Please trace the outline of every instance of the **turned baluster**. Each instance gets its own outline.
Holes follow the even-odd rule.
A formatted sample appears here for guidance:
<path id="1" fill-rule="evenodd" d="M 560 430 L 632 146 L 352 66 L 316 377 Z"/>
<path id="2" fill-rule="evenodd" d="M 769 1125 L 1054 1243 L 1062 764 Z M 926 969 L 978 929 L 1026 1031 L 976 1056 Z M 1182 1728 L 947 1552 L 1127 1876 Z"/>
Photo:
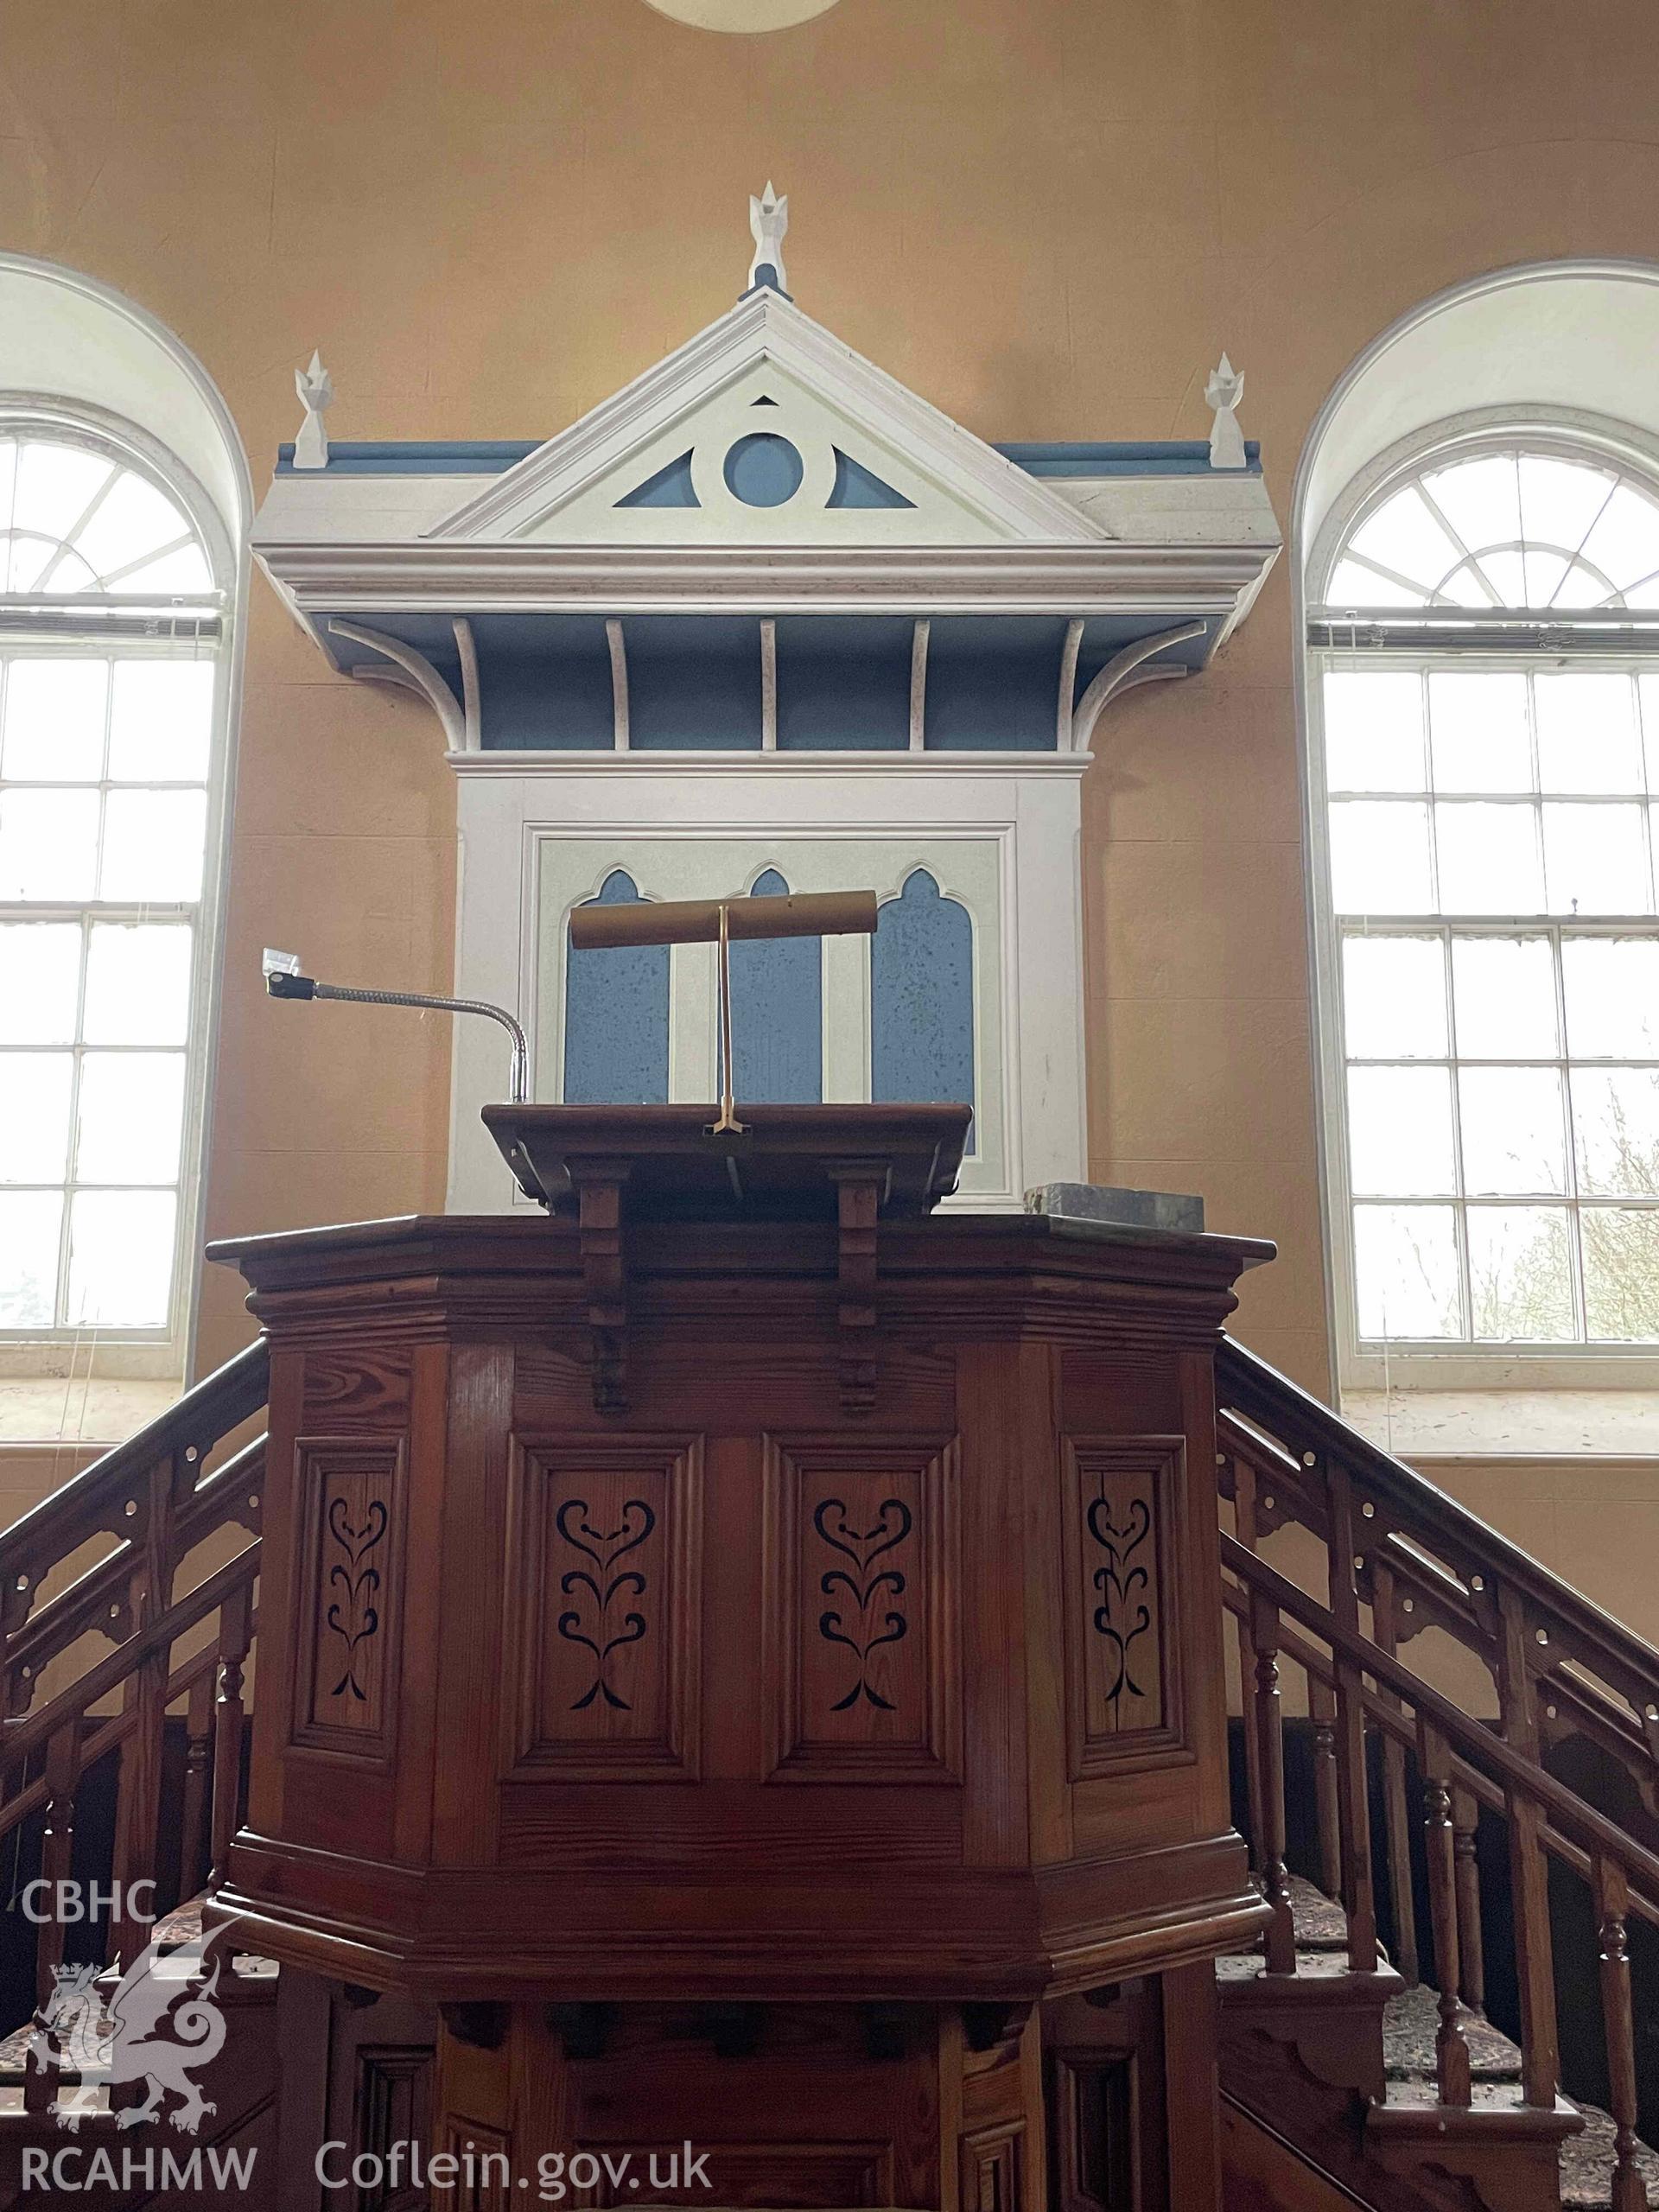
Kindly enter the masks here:
<path id="1" fill-rule="evenodd" d="M 1604 1855 L 1597 1855 L 1593 1866 L 1593 1885 L 1599 1937 L 1599 1973 L 1611 2111 L 1615 2124 L 1615 2163 L 1611 2198 L 1612 2212 L 1648 2212 L 1649 2196 L 1635 2160 L 1637 2098 L 1630 1960 L 1627 1943 L 1628 1883 L 1624 1867 Z"/>
<path id="2" fill-rule="evenodd" d="M 155 1882 L 159 1838 L 169 1649 L 164 1646 L 149 1652 L 126 1682 L 123 1707 L 133 1723 L 121 1745 L 113 1870 L 120 1904 L 111 1926 L 109 1955 L 129 1966 L 147 1946 L 149 1927 L 129 1910 L 135 1886 Z M 131 1617 L 139 1632 L 163 1615 L 170 1606 L 175 1564 L 175 1494 L 187 1485 L 185 1453 L 179 1450 L 156 1462 L 149 1471 L 143 1538 L 131 1588 Z M 198 1456 L 194 1446 L 188 1447 L 192 1469 Z"/>
<path id="3" fill-rule="evenodd" d="M 1249 1720 L 1260 1783 L 1260 1828 L 1256 1840 L 1259 1874 L 1272 1916 L 1265 1936 L 1266 1962 L 1268 1973 L 1291 1974 L 1296 1971 L 1295 1942 L 1287 1866 L 1282 1717 L 1278 1662 L 1281 1628 L 1278 1609 L 1265 1595 L 1251 1592 L 1248 1636 L 1254 1658 Z"/>
<path id="4" fill-rule="evenodd" d="M 1362 1669 L 1338 1656 L 1335 1661 L 1337 1788 L 1342 1870 L 1341 1896 L 1347 1920 L 1349 1968 L 1355 1973 L 1375 1973 L 1378 1964 Z M 1345 1469 L 1333 1466 L 1328 1475 L 1330 1608 L 1339 1626 L 1359 1634 L 1358 1560 L 1351 1484 Z"/>
<path id="5" fill-rule="evenodd" d="M 1342 1875 L 1336 1740 L 1336 1702 L 1333 1690 L 1327 1683 L 1310 1676 L 1308 1687 L 1313 1749 L 1314 1793 L 1321 1888 L 1332 1899 L 1341 1895 Z"/>
<path id="6" fill-rule="evenodd" d="M 200 1675 L 190 1688 L 186 1718 L 186 1754 L 181 1829 L 181 1896 L 189 1897 L 198 1887 L 212 1847 L 207 1827 L 210 1804 L 208 1790 L 213 1722 L 215 1682 L 212 1671 Z"/>
<path id="7" fill-rule="evenodd" d="M 1418 1731 L 1419 1760 L 1423 1779 L 1427 1872 L 1438 2002 L 1436 2063 L 1440 2102 L 1465 2108 L 1471 2103 L 1470 2051 L 1460 2022 L 1456 1854 L 1449 1746 L 1441 1732 L 1420 1717 Z"/>
<path id="8" fill-rule="evenodd" d="M 212 1857 L 211 1884 L 216 1885 L 225 1878 L 230 1847 L 238 1822 L 245 1713 L 243 1700 L 244 1670 L 251 1640 L 251 1590 L 245 1582 L 227 1594 L 220 1609 L 217 1659 L 219 1684 L 215 1709 L 211 1829 Z"/>
<path id="9" fill-rule="evenodd" d="M 44 1777 L 48 1793 L 41 1857 L 41 1917 L 36 1928 L 36 2002 L 43 2008 L 50 2001 L 64 1953 L 65 1920 L 58 1910 L 59 1885 L 71 1878 L 77 1791 L 80 1775 L 79 1716 L 59 1726 L 48 1740 Z M 44 2112 L 51 2106 L 55 2092 L 54 2070 L 37 2056 L 36 2041 L 32 2037 L 25 2066 L 24 2103 L 28 2112 Z"/>
<path id="10" fill-rule="evenodd" d="M 1237 1644 L 1243 1755 L 1249 1825 L 1252 1847 L 1260 1857 L 1264 1826 L 1256 1732 L 1253 1715 L 1254 1650 L 1248 1613 L 1239 1612 L 1234 1619 Z M 1253 1552 L 1258 1546 L 1255 1471 L 1236 1455 L 1233 1455 L 1235 1523 L 1237 1540 Z M 1228 1455 L 1217 1452 L 1218 1466 Z"/>
<path id="11" fill-rule="evenodd" d="M 1560 2076 L 1559 2047 L 1543 1811 L 1535 1798 L 1512 1784 L 1505 1791 L 1515 1944 L 1522 2052 L 1522 2079 L 1524 2101 L 1530 2105 L 1554 2108 Z M 1507 1745 L 1536 1764 L 1540 1763 L 1537 1711 L 1528 1656 L 1529 1637 L 1523 1604 L 1518 1594 L 1504 1587 L 1498 1593 L 1499 1642 L 1498 1688 L 1502 1732 Z M 1534 1629 L 1533 1640 L 1547 1632 Z"/>
<path id="12" fill-rule="evenodd" d="M 1484 2012 L 1484 1944 L 1480 1874 L 1477 1847 L 1479 1810 L 1474 1794 L 1464 1788 L 1453 1787 L 1452 1814 L 1456 1868 L 1461 1987 L 1465 2005 L 1476 2011 Z"/>
<path id="13" fill-rule="evenodd" d="M 1384 1808 L 1389 1890 L 1394 1923 L 1394 1963 L 1408 1984 L 1415 1986 L 1420 1977 L 1413 1876 L 1405 1745 L 1391 1732 L 1384 1732 L 1382 1741 Z M 1373 1556 L 1371 1573 L 1373 1631 L 1378 1647 L 1391 1657 L 1397 1654 L 1396 1594 L 1393 1571 L 1382 1559 Z M 1403 1710 L 1398 1699 L 1383 1691 L 1383 1700 L 1398 1713 Z"/>

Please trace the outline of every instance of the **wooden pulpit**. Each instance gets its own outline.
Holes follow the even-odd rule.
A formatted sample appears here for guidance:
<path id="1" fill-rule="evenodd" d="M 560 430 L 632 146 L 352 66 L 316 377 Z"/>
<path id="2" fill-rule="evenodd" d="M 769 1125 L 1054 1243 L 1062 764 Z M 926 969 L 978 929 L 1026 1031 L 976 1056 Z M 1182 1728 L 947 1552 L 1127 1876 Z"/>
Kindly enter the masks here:
<path id="1" fill-rule="evenodd" d="M 1237 1275 L 1271 1246 L 1047 1217 L 943 1213 L 971 1126 L 966 1105 L 743 1105 L 733 1098 L 728 936 L 874 927 L 874 899 L 861 895 L 590 910 L 573 918 L 595 944 L 718 938 L 724 1075 L 720 1106 L 504 1106 L 484 1114 L 523 1191 L 546 1216 L 397 1220 L 226 1243 L 271 1344 L 260 1663 L 249 1815 L 219 1897 L 251 1948 L 338 1980 L 428 1997 L 442 2007 L 438 2151 L 497 2160 L 469 2202 L 505 2208 L 563 2158 L 575 2202 L 1041 2212 L 1052 2190 L 1068 2212 L 1214 2212 L 1219 2199 L 1211 1955 L 1248 1942 L 1267 1917 L 1230 1821 L 1216 1508 L 1213 1356 Z M 279 995 L 353 996 L 291 974 Z"/>
<path id="2" fill-rule="evenodd" d="M 1249 1942 L 1264 1916 L 1229 1817 L 1215 1509 L 1212 1356 L 1236 1274 L 1270 1247 L 1053 1218 L 932 1212 L 962 1150 L 965 1109 L 753 1107 L 742 1134 L 709 1134 L 709 1109 L 499 1109 L 498 1136 L 555 1207 L 548 1217 L 415 1218 L 255 1238 L 214 1248 L 244 1271 L 272 1351 L 261 1662 L 250 1809 L 220 1898 L 256 1948 L 333 1978 L 435 1998 L 448 2025 L 439 2072 L 444 2140 L 503 2148 L 526 2173 L 544 2153 L 696 2145 L 713 2180 L 683 2200 L 729 2205 L 1040 2207 L 1051 2158 L 1071 2202 L 1110 2204 L 1109 2163 L 1132 2156 L 1145 2204 L 1215 2202 L 1208 1957 Z"/>

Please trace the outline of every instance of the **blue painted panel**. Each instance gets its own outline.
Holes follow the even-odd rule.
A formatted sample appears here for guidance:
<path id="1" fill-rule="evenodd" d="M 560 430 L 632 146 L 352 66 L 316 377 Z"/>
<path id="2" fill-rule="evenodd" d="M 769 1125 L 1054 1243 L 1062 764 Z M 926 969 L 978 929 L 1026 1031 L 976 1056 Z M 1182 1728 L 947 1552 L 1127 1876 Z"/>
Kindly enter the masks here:
<path id="1" fill-rule="evenodd" d="M 837 448 L 834 448 L 836 467 L 834 485 L 827 505 L 832 509 L 911 509 L 915 505 L 885 480 Z"/>
<path id="2" fill-rule="evenodd" d="M 913 625 L 904 617 L 780 617 L 776 623 L 779 750 L 907 750 L 909 741 L 909 701 Z"/>
<path id="3" fill-rule="evenodd" d="M 692 476 L 692 451 L 686 451 L 614 503 L 620 508 L 658 507 L 664 508 L 698 508 L 701 504 L 695 492 Z"/>
<path id="4" fill-rule="evenodd" d="M 975 1103 L 972 928 L 966 908 L 942 896 L 933 876 L 924 868 L 910 874 L 899 898 L 882 904 L 872 949 L 872 1096 L 876 1102 Z"/>
<path id="5" fill-rule="evenodd" d="M 936 617 L 931 625 L 925 738 L 929 750 L 1055 750 L 1056 747 L 1059 675 L 1066 626 L 1063 620 L 1044 617 Z"/>
<path id="6" fill-rule="evenodd" d="M 730 948 L 734 1039 L 734 1077 L 736 1097 L 745 1103 L 819 1103 L 823 1093 L 822 1020 L 822 938 L 736 942 Z M 790 886 L 779 870 L 767 869 L 754 881 L 750 895 L 786 896 Z"/>
<path id="7" fill-rule="evenodd" d="M 758 619 L 723 616 L 652 615 L 624 618 L 629 673 L 631 747 L 638 751 L 760 749 L 761 740 L 761 694 L 760 625 Z"/>
<path id="8" fill-rule="evenodd" d="M 567 1103 L 664 1103 L 668 1098 L 670 950 L 667 946 L 573 950 L 566 940 L 563 1097 Z M 609 874 L 594 903 L 634 903 L 639 896 L 634 880 L 623 870 Z"/>
<path id="9" fill-rule="evenodd" d="M 727 452 L 723 466 L 724 480 L 734 497 L 747 506 L 772 509 L 787 503 L 800 487 L 804 477 L 804 465 L 798 449 L 787 439 L 770 432 L 754 432 L 738 440 Z"/>
<path id="10" fill-rule="evenodd" d="M 602 616 L 534 618 L 485 615 L 473 620 L 480 661 L 484 749 L 612 750 L 614 743 L 614 709 L 608 641 Z"/>

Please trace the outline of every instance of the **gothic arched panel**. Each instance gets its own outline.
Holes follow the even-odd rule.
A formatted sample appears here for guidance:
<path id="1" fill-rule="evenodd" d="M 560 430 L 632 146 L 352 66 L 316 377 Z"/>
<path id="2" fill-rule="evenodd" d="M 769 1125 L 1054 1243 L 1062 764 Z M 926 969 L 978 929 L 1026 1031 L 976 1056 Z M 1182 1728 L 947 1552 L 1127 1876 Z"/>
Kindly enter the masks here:
<path id="1" fill-rule="evenodd" d="M 899 898 L 882 904 L 872 950 L 872 1096 L 876 1101 L 975 1103 L 975 1042 L 972 924 L 965 906 L 941 894 L 937 880 L 925 868 L 917 868 L 907 877 Z"/>
<path id="2" fill-rule="evenodd" d="M 621 947 L 576 951 L 566 945 L 563 1097 L 566 1103 L 664 1103 L 668 1099 L 670 954 L 668 947 Z M 608 874 L 594 903 L 633 903 L 639 895 L 632 877 L 618 868 Z"/>
<path id="3" fill-rule="evenodd" d="M 818 1103 L 823 1096 L 823 939 L 817 938 L 734 943 L 730 949 L 735 1092 L 740 1100 L 754 1103 Z M 768 868 L 753 882 L 750 895 L 784 896 L 791 887 L 779 870 Z"/>

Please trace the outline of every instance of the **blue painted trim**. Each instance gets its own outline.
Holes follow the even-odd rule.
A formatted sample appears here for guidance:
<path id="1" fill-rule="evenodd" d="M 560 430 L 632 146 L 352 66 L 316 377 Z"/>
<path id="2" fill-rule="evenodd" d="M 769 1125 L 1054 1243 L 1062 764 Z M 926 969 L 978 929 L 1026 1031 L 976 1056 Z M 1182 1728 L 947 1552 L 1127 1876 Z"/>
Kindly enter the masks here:
<path id="1" fill-rule="evenodd" d="M 536 451 L 544 441 L 380 441 L 331 442 L 327 472 L 294 469 L 295 447 L 288 442 L 278 446 L 276 472 L 278 475 L 317 474 L 426 475 L 500 474 Z"/>
<path id="2" fill-rule="evenodd" d="M 338 442 L 332 443 L 327 472 L 296 471 L 292 443 L 279 444 L 275 473 L 279 475 L 317 474 L 419 475 L 501 474 L 537 450 L 544 441 L 492 441 Z M 1209 448 L 1205 441 L 1083 442 L 999 442 L 993 448 L 1033 476 L 1071 479 L 1210 474 Z M 1257 441 L 1246 442 L 1247 470 L 1217 474 L 1261 474 L 1261 448 Z"/>
<path id="3" fill-rule="evenodd" d="M 1087 442 L 997 442 L 994 448 L 1033 477 L 1075 479 L 1219 474 L 1262 474 L 1260 442 L 1246 442 L 1246 470 L 1211 472 L 1207 440 Z"/>

